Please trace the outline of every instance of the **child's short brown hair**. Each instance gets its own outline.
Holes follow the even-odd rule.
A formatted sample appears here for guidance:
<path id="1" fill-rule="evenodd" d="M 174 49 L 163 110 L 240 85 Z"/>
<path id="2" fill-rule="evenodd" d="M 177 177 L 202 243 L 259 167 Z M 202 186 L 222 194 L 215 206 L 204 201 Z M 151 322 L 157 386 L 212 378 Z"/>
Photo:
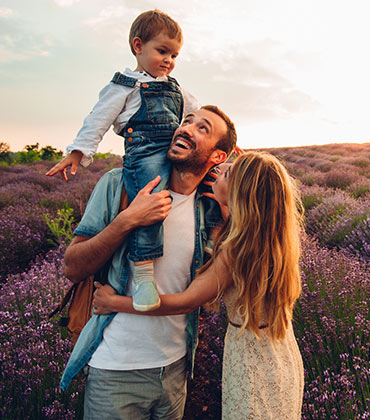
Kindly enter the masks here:
<path id="1" fill-rule="evenodd" d="M 129 37 L 130 48 L 133 54 L 136 55 L 132 45 L 134 37 L 138 37 L 145 43 L 149 41 L 163 31 L 167 33 L 168 37 L 172 39 L 177 39 L 181 44 L 183 40 L 182 31 L 178 23 L 165 13 L 157 9 L 141 13 L 134 21 L 131 26 Z"/>

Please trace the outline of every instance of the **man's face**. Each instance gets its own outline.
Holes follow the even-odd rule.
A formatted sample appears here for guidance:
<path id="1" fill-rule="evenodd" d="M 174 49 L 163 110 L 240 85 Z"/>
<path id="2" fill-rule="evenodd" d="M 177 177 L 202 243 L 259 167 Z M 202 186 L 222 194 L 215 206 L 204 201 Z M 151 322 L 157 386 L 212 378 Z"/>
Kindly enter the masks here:
<path id="1" fill-rule="evenodd" d="M 213 112 L 204 109 L 200 109 L 188 114 L 175 132 L 167 154 L 168 159 L 173 163 L 176 168 L 186 170 L 198 174 L 211 168 L 214 164 L 211 160 L 217 142 L 226 134 L 227 128 L 226 124 L 222 118 Z"/>

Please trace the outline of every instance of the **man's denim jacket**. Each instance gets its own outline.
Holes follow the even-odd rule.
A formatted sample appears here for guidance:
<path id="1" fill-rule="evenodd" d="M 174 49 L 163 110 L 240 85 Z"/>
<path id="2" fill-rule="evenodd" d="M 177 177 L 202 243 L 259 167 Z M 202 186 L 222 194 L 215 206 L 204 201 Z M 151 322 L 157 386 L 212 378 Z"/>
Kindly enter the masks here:
<path id="1" fill-rule="evenodd" d="M 119 211 L 121 203 L 121 195 L 123 186 L 122 169 L 117 169 L 112 170 L 104 175 L 97 184 L 90 198 L 83 217 L 74 234 L 83 236 L 93 237 L 105 228 L 115 218 Z M 102 339 L 104 329 L 117 313 L 107 315 L 93 315 L 82 331 L 69 359 L 61 380 L 60 385 L 63 390 L 67 388 L 73 378 L 87 363 L 98 346 Z M 216 202 L 201 195 L 204 189 L 203 183 L 198 188 L 195 198 L 195 243 L 194 254 L 191 269 L 191 281 L 195 276 L 196 270 L 202 266 L 204 251 L 210 229 L 219 225 L 221 219 L 213 216 L 212 220 L 207 220 L 207 214 L 215 215 L 214 207 Z M 127 254 L 127 240 L 113 254 L 111 265 L 108 272 L 108 282 L 121 295 L 125 294 L 129 273 Z M 198 341 L 199 308 L 192 313 L 187 315 L 187 344 L 191 362 L 191 369 L 193 373 L 195 352 Z"/>

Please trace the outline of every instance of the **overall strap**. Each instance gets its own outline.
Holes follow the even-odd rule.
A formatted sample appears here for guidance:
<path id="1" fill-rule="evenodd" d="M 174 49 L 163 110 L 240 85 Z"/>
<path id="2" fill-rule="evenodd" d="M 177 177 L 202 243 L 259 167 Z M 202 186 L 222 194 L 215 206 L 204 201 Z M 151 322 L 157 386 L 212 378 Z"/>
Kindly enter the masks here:
<path id="1" fill-rule="evenodd" d="M 178 86 L 179 86 L 179 84 L 175 78 L 168 76 L 167 77 L 168 81 L 174 83 Z"/>
<path id="2" fill-rule="evenodd" d="M 119 72 L 116 72 L 113 77 L 111 81 L 111 82 L 125 86 L 130 87 L 134 87 L 137 81 L 137 79 L 127 76 Z"/>

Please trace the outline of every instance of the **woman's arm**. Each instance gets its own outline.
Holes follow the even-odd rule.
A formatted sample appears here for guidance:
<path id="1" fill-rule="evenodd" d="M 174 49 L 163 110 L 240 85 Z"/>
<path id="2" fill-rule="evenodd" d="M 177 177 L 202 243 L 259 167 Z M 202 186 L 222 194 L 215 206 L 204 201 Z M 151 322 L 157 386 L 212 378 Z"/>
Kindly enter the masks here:
<path id="1" fill-rule="evenodd" d="M 181 293 L 166 295 L 161 295 L 161 305 L 158 309 L 148 312 L 138 312 L 133 309 L 131 297 L 121 296 L 116 294 L 113 288 L 107 285 L 103 286 L 96 282 L 97 289 L 94 295 L 94 314 L 106 314 L 114 312 L 121 312 L 145 315 L 161 316 L 168 315 L 173 315 L 193 312 L 198 307 L 216 298 L 219 294 L 233 284 L 230 272 L 223 253 L 221 253 L 208 268 L 208 269 L 196 277 L 186 290 Z"/>
<path id="2" fill-rule="evenodd" d="M 65 265 L 65 274 L 72 282 L 76 283 L 94 273 L 102 267 L 133 229 L 140 226 L 149 225 L 162 220 L 167 216 L 171 206 L 171 200 L 169 195 L 169 191 L 165 190 L 157 193 L 150 194 L 152 190 L 160 181 L 160 176 L 150 182 L 139 192 L 135 198 L 127 208 L 119 213 L 111 223 L 99 233 L 92 237 L 76 236 L 67 249 L 64 257 Z"/>

